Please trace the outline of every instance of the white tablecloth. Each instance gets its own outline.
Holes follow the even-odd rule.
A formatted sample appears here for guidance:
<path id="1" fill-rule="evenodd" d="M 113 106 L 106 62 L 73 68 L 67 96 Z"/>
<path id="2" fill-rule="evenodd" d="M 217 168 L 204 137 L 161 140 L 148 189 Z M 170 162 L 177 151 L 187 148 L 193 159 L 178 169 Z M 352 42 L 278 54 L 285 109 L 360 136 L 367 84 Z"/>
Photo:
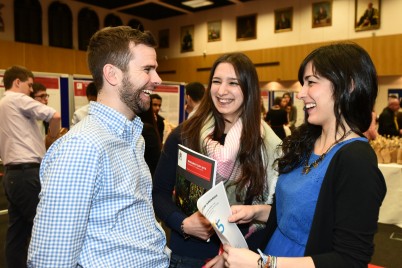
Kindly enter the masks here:
<path id="1" fill-rule="evenodd" d="M 378 164 L 379 168 L 384 176 L 387 187 L 387 193 L 380 209 L 379 218 L 379 223 L 393 224 L 397 225 L 402 228 L 402 165 L 394 164 Z"/>

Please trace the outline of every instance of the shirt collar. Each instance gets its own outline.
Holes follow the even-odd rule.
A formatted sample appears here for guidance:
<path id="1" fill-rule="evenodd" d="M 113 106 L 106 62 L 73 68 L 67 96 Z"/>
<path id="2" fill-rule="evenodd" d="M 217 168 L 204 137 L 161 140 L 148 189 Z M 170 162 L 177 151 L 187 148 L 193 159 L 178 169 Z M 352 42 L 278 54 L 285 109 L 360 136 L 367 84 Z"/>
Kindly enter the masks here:
<path id="1" fill-rule="evenodd" d="M 109 107 L 98 102 L 94 102 L 90 102 L 89 113 L 94 115 L 98 117 L 101 122 L 105 123 L 108 129 L 113 132 L 118 136 L 125 140 L 129 141 L 132 139 L 137 140 L 141 134 L 143 126 L 141 119 L 137 115 L 133 120 L 129 120 L 122 114 L 112 108 Z"/>

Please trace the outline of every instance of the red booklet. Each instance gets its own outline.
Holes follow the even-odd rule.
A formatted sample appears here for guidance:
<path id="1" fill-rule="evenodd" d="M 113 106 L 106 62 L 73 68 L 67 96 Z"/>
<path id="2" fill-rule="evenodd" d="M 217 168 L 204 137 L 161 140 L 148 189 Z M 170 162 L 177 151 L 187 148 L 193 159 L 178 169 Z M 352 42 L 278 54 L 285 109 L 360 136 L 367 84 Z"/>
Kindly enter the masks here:
<path id="1" fill-rule="evenodd" d="M 177 172 L 179 176 L 182 176 L 189 181 L 207 190 L 211 189 L 215 185 L 216 173 L 216 160 L 213 159 L 194 151 L 180 144 L 179 143 L 178 156 L 178 163 Z"/>

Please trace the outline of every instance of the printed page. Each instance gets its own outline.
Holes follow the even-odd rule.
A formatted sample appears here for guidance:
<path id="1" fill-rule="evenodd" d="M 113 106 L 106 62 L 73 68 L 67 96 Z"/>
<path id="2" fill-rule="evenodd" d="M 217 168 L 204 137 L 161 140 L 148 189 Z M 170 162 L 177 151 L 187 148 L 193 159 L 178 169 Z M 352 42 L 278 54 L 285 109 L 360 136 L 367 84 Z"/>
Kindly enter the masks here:
<path id="1" fill-rule="evenodd" d="M 231 210 L 226 193 L 223 182 L 221 182 L 212 188 L 208 191 L 202 196 L 198 199 L 197 204 L 198 210 L 210 221 L 218 236 L 223 244 L 228 244 L 233 247 L 240 248 L 248 248 L 246 241 L 238 227 L 235 223 L 229 223 L 227 219 L 231 214 Z"/>

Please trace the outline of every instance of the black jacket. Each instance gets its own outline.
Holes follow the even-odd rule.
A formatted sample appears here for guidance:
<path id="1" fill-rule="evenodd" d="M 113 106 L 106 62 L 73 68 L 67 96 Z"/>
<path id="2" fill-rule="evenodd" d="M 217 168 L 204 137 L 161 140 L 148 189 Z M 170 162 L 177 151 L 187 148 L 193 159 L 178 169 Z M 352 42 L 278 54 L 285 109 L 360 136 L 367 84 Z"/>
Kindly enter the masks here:
<path id="1" fill-rule="evenodd" d="M 374 251 L 373 241 L 377 228 L 379 209 L 386 193 L 386 186 L 383 175 L 379 169 L 376 156 L 368 142 L 356 141 L 342 147 L 334 156 L 330 163 L 322 184 L 309 236 L 306 247 L 305 256 L 311 256 L 316 268 L 341 268 L 366 267 L 370 261 Z M 273 206 L 267 224 L 266 238 L 261 248 L 265 248 L 277 225 L 275 204 Z"/>

